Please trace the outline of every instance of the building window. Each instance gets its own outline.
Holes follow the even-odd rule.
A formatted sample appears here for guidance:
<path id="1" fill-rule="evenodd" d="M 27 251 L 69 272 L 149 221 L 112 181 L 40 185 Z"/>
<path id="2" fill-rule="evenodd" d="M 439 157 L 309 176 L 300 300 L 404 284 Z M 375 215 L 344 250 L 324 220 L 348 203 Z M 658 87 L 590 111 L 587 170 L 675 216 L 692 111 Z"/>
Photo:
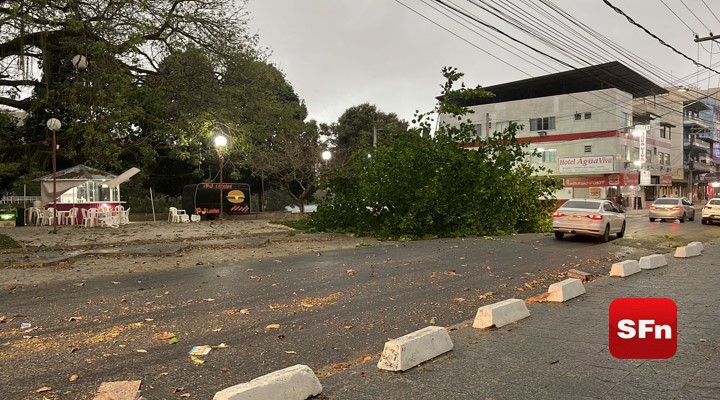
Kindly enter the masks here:
<path id="1" fill-rule="evenodd" d="M 540 155 L 533 156 L 531 162 L 536 164 L 543 163 L 557 163 L 557 153 L 556 149 L 539 149 L 539 148 L 535 151 Z"/>
<path id="2" fill-rule="evenodd" d="M 666 135 L 666 131 L 667 127 L 663 126 L 661 126 L 660 129 L 660 138 L 667 138 Z"/>
<path id="3" fill-rule="evenodd" d="M 639 149 L 638 147 L 634 147 L 633 150 L 632 161 L 640 160 L 639 159 Z"/>
<path id="4" fill-rule="evenodd" d="M 624 125 L 623 128 L 630 128 L 632 125 L 632 120 L 630 114 L 624 112 L 622 113 L 624 121 Z"/>
<path id="5" fill-rule="evenodd" d="M 509 128 L 510 122 L 511 121 L 503 121 L 499 122 L 496 122 L 494 131 L 497 132 L 502 132 Z"/>
<path id="6" fill-rule="evenodd" d="M 591 119 L 592 115 L 592 113 L 590 112 L 585 112 L 584 115 L 584 119 Z"/>
<path id="7" fill-rule="evenodd" d="M 584 153 L 592 153 L 592 146 L 590 145 L 585 145 L 584 148 Z"/>
<path id="8" fill-rule="evenodd" d="M 652 162 L 652 151 L 651 149 L 647 149 L 646 152 L 646 163 L 648 163 Z"/>
<path id="9" fill-rule="evenodd" d="M 582 116 L 580 113 L 576 113 L 574 114 L 574 118 L 577 122 L 577 120 L 581 120 Z"/>
<path id="10" fill-rule="evenodd" d="M 544 117 L 542 118 L 532 118 L 529 120 L 530 124 L 530 131 L 549 130 L 555 130 L 555 117 Z"/>
<path id="11" fill-rule="evenodd" d="M 621 152 L 622 158 L 623 156 L 625 160 L 630 160 L 630 151 L 629 146 L 625 145 L 623 145 L 622 148 L 622 154 Z"/>
<path id="12" fill-rule="evenodd" d="M 482 124 L 476 124 L 474 125 L 475 129 L 475 132 L 473 136 L 472 135 L 473 140 L 475 138 L 482 138 Z"/>

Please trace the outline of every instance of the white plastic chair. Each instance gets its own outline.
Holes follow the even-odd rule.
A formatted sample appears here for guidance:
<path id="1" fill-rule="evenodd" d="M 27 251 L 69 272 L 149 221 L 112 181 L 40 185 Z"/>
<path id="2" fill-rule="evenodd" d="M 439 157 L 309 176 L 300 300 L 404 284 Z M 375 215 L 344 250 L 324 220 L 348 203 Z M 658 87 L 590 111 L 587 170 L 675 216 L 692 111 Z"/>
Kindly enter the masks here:
<path id="1" fill-rule="evenodd" d="M 169 210 L 169 214 L 168 221 L 174 223 L 185 222 L 189 222 L 190 219 L 185 210 L 178 210 L 178 209 L 174 207 L 170 207 Z"/>
<path id="2" fill-rule="evenodd" d="M 91 208 L 87 209 L 83 208 L 82 210 L 83 220 L 83 227 L 94 227 L 96 223 L 97 215 L 97 208 Z"/>
<path id="3" fill-rule="evenodd" d="M 54 208 L 50 207 L 52 208 L 48 208 L 43 211 L 40 217 L 40 225 L 53 225 L 53 220 L 55 216 Z"/>
<path id="4" fill-rule="evenodd" d="M 69 225 L 76 225 L 77 223 L 77 218 L 78 208 L 74 207 L 70 209 L 68 214 L 64 216 L 64 224 Z"/>
<path id="5" fill-rule="evenodd" d="M 119 214 L 119 224 L 123 225 L 125 224 L 129 224 L 129 218 L 130 208 L 128 208 L 128 209 L 120 211 Z"/>

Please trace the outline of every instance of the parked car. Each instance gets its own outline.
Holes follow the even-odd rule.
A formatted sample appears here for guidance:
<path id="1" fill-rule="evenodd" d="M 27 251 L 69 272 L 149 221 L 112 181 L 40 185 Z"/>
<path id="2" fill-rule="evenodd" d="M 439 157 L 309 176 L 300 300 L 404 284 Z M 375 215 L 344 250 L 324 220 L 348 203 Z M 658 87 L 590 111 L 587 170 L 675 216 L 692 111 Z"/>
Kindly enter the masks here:
<path id="1" fill-rule="evenodd" d="M 655 200 L 649 208 L 648 217 L 651 222 L 655 221 L 656 219 L 667 220 L 673 220 L 677 219 L 681 222 L 685 222 L 686 219 L 693 221 L 695 217 L 695 210 L 692 203 L 685 196 L 680 198 L 659 198 Z"/>
<path id="2" fill-rule="evenodd" d="M 702 224 L 714 223 L 720 221 L 720 198 L 713 198 L 708 201 L 702 211 L 702 218 L 701 220 Z"/>
<path id="3" fill-rule="evenodd" d="M 617 238 L 623 238 L 626 227 L 625 216 L 616 206 L 612 201 L 597 199 L 571 199 L 566 202 L 553 213 L 553 230 L 556 238 L 561 239 L 567 234 L 581 235 L 598 237 L 601 242 L 608 242 L 610 234 L 616 234 Z"/>

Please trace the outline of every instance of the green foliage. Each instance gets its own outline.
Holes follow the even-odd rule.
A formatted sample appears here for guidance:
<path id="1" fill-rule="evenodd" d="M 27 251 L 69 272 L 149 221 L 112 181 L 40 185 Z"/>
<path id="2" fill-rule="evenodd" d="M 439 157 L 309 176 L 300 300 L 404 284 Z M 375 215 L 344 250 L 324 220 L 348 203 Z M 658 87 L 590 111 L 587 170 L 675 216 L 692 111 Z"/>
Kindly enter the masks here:
<path id="1" fill-rule="evenodd" d="M 369 234 L 382 238 L 415 238 L 505 234 L 547 230 L 554 201 L 552 193 L 559 188 L 557 179 L 537 175 L 542 171 L 528 162 L 527 143 L 519 141 L 516 136 L 519 126 L 514 124 L 483 141 L 471 143 L 470 138 L 475 129 L 471 123 L 445 123 L 431 136 L 428 114 L 417 115 L 415 121 L 420 127 L 389 137 L 386 143 L 376 148 L 363 148 L 352 155 L 347 165 L 334 171 L 327 178 L 326 184 L 330 194 L 312 217 L 312 223 L 321 230 L 352 232 L 358 234 Z M 455 99 L 488 94 L 480 88 L 452 90 L 453 85 L 463 75 L 452 69 L 444 69 L 444 75 L 447 81 L 442 99 Z M 438 107 L 451 113 L 450 120 L 460 118 L 469 111 L 463 107 L 448 106 L 444 101 Z M 464 146 L 474 144 L 474 150 Z"/>
<path id="2" fill-rule="evenodd" d="M 20 244 L 10 237 L 6 235 L 2 234 L 0 234 L 0 249 L 4 249 L 17 248 L 23 247 Z"/>

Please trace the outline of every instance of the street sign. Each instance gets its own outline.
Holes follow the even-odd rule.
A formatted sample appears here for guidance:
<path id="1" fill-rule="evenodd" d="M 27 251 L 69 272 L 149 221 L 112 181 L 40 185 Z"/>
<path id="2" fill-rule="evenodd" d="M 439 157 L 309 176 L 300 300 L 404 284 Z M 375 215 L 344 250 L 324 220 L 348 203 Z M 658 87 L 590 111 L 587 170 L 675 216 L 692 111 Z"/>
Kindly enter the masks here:
<path id="1" fill-rule="evenodd" d="M 634 128 L 634 130 L 643 130 L 647 131 L 651 129 L 651 125 L 635 125 Z"/>

